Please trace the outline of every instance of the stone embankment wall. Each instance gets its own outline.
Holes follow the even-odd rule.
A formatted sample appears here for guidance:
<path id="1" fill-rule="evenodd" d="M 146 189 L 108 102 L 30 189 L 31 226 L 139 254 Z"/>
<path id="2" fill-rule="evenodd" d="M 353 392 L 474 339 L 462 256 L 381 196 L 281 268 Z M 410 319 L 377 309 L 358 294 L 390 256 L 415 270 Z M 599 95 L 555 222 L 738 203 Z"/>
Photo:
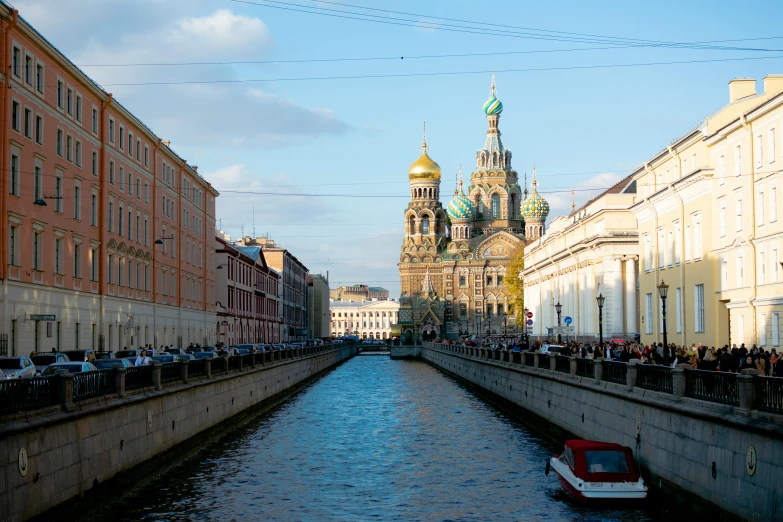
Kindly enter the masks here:
<path id="1" fill-rule="evenodd" d="M 144 463 L 179 444 L 263 402 L 352 357 L 356 352 L 354 345 L 228 373 L 214 378 L 197 378 L 183 384 L 107 400 L 94 401 L 78 410 L 47 415 L 31 413 L 27 419 L 0 424 L 0 519 L 6 521 L 26 520 L 62 503 L 83 494 L 121 473 Z M 20 462 L 22 453 L 26 454 L 26 462 Z"/>
<path id="2" fill-rule="evenodd" d="M 543 420 L 555 430 L 586 439 L 614 442 L 633 448 L 645 480 L 667 501 L 691 502 L 696 496 L 706 502 L 696 502 L 696 509 L 710 510 L 711 505 L 742 519 L 758 521 L 778 521 L 783 519 L 783 416 L 702 401 L 599 380 L 589 377 L 555 371 L 554 367 L 540 368 L 499 360 L 490 360 L 486 350 L 443 345 L 425 344 L 421 351 L 421 358 L 450 373 L 489 392 L 522 416 Z"/>

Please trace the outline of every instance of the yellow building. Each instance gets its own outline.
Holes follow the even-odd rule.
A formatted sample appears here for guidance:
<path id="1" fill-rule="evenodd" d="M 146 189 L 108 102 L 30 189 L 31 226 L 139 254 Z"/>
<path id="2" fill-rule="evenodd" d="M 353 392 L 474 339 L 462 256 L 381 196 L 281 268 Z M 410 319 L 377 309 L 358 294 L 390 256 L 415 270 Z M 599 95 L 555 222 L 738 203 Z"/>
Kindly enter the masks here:
<path id="1" fill-rule="evenodd" d="M 783 76 L 767 76 L 763 82 L 763 92 L 756 93 L 756 81 L 752 79 L 734 79 L 729 84 L 730 103 L 648 161 L 633 174 L 639 199 L 630 209 L 638 220 L 640 253 L 639 282 L 641 340 L 645 343 L 662 340 L 662 313 L 658 287 L 662 281 L 668 286 L 667 321 L 668 341 L 682 345 L 697 343 L 718 347 L 728 344 L 755 343 L 767 346 L 780 346 L 780 316 L 783 312 L 783 290 L 778 254 L 783 227 L 778 218 L 781 177 L 783 170 Z"/>

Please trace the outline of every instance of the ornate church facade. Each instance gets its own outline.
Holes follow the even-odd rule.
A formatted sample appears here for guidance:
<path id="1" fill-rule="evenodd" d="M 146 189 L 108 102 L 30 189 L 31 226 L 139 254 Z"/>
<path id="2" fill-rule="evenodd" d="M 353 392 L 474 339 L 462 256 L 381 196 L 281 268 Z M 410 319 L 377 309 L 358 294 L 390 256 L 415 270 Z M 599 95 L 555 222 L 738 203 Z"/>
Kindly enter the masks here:
<path id="1" fill-rule="evenodd" d="M 409 168 L 409 178 L 411 199 L 404 214 L 405 230 L 399 265 L 401 285 L 399 328 L 394 330 L 404 342 L 423 339 L 450 338 L 473 334 L 503 334 L 515 327 L 517 311 L 510 304 L 511 300 L 503 283 L 512 252 L 528 241 L 543 235 L 549 204 L 538 194 L 534 168 L 530 195 L 520 187 L 517 172 L 512 168 L 512 152 L 504 147 L 498 124 L 504 107 L 496 95 L 493 74 L 490 98 L 486 101 L 483 108 L 488 124 L 484 146 L 476 152 L 476 167 L 465 190 L 460 169 L 454 197 L 444 210 L 440 200 L 441 168 L 429 155 L 425 132 L 421 155 Z"/>

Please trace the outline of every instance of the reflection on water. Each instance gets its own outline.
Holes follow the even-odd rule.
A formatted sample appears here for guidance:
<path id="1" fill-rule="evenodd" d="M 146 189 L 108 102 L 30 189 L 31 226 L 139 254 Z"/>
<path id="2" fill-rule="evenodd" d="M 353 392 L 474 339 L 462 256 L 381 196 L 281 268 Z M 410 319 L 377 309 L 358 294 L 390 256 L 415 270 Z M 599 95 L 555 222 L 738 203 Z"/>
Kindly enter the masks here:
<path id="1" fill-rule="evenodd" d="M 573 504 L 561 493 L 554 475 L 544 476 L 545 460 L 559 448 L 478 398 L 455 381 L 423 362 L 392 361 L 381 357 L 355 357 L 286 401 L 283 405 L 263 415 L 141 487 L 92 516 L 92 520 L 240 520 L 305 521 L 402 520 L 596 520 L 641 521 L 671 518 L 648 509 L 618 510 L 586 508 Z"/>

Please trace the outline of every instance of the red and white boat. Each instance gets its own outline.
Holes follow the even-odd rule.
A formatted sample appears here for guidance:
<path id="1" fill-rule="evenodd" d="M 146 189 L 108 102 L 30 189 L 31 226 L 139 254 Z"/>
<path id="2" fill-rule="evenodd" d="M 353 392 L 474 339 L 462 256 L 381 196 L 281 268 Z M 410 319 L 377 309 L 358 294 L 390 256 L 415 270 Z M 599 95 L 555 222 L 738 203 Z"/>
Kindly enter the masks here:
<path id="1" fill-rule="evenodd" d="M 578 501 L 583 502 L 598 500 L 638 500 L 646 498 L 648 489 L 635 466 L 632 449 L 618 444 L 583 440 L 570 440 L 565 442 L 565 447 L 563 453 L 550 459 L 546 467 L 546 474 L 553 469 L 563 489 Z"/>

